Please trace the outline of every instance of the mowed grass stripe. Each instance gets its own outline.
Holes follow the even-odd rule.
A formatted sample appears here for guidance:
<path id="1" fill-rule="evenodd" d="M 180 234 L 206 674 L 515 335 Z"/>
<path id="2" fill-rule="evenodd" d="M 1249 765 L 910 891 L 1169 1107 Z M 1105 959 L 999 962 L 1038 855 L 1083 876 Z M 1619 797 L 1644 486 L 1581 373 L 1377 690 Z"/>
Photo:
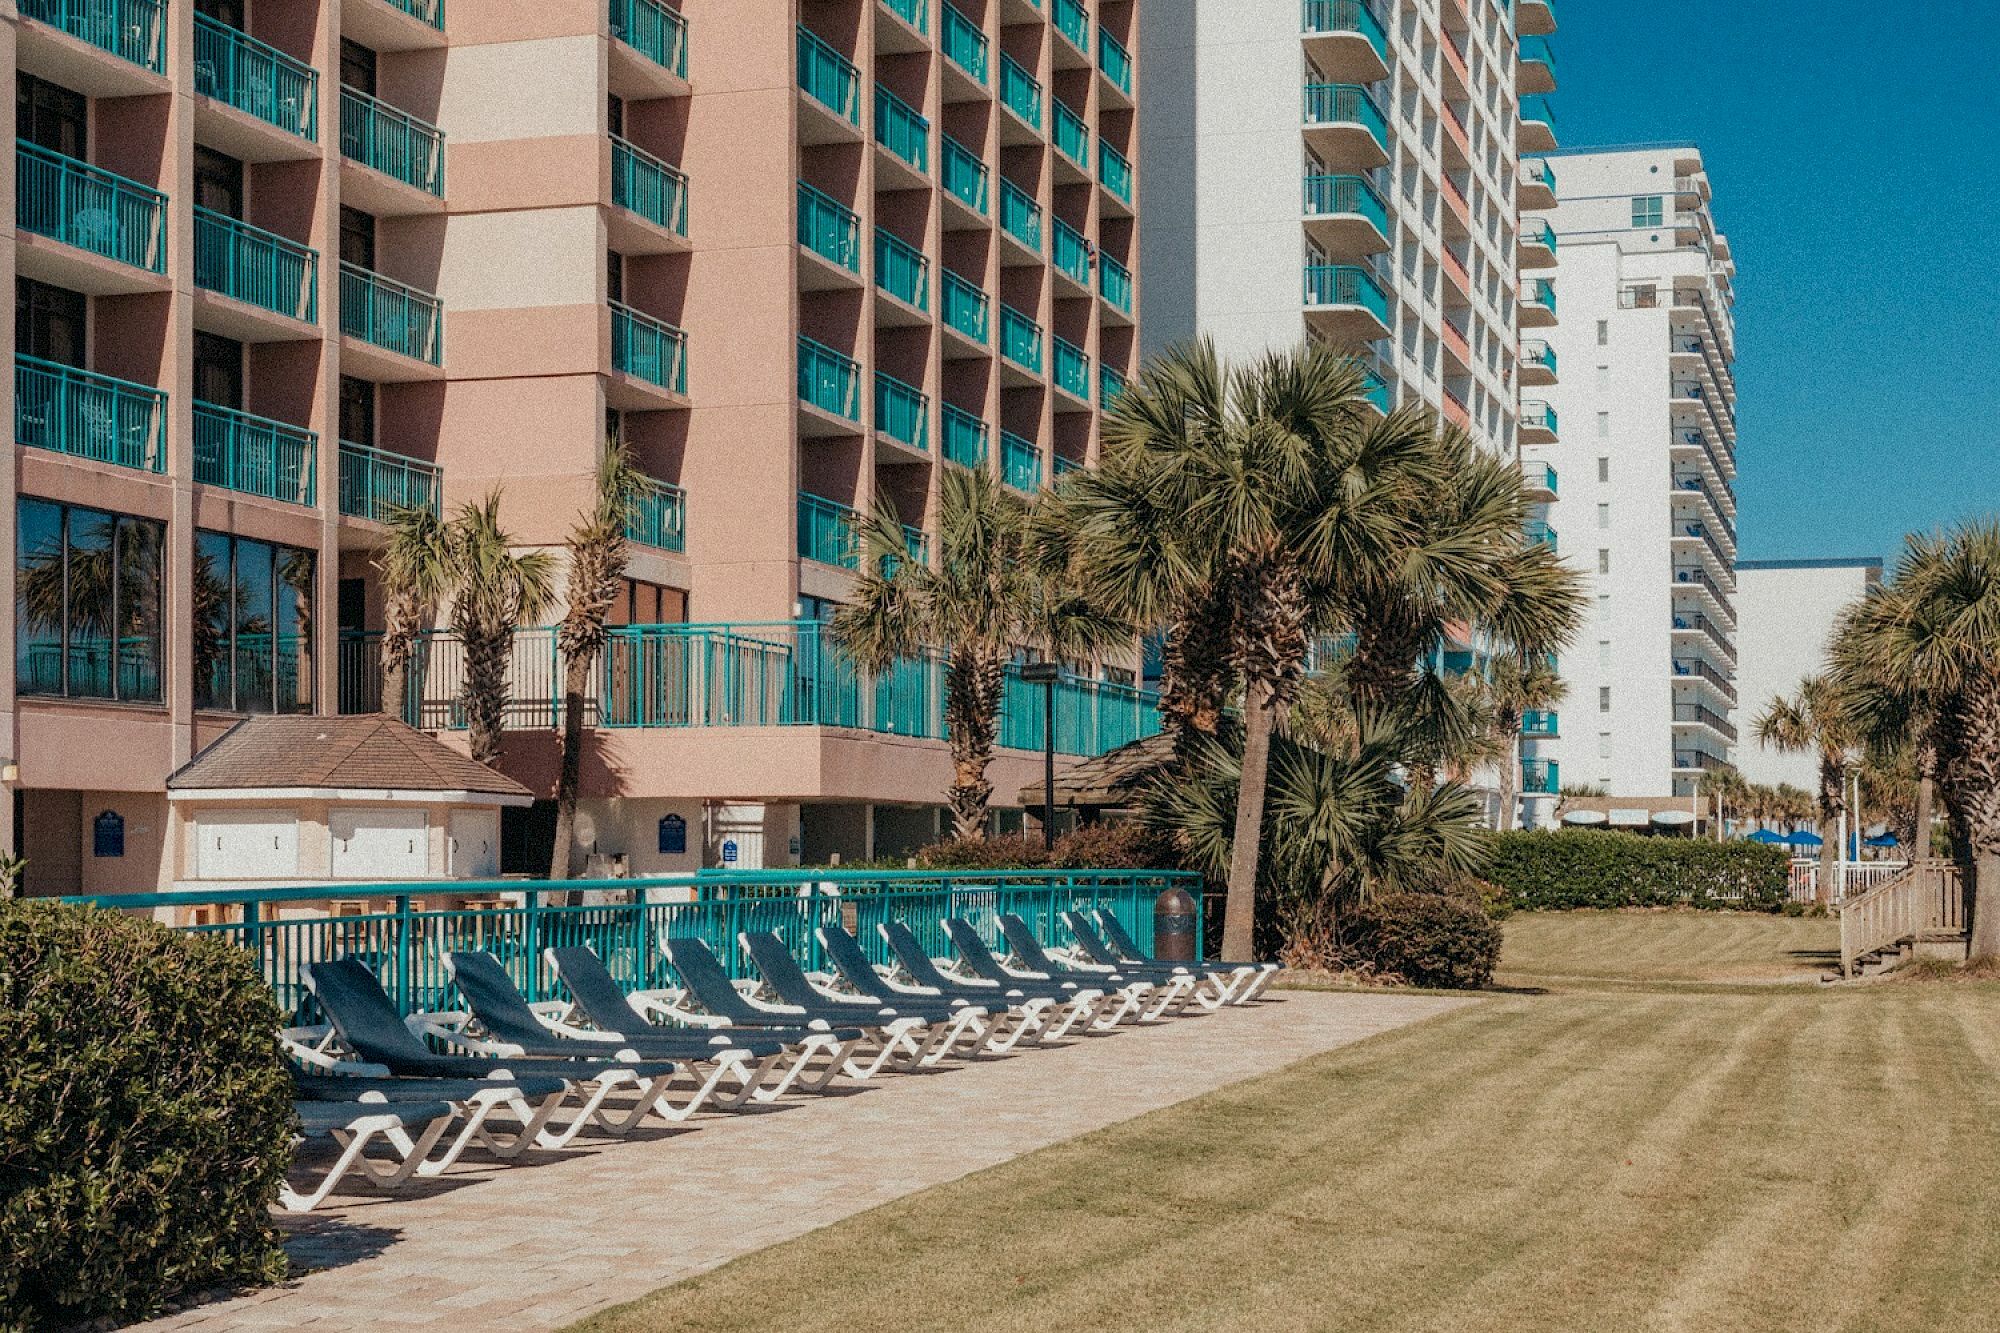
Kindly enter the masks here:
<path id="1" fill-rule="evenodd" d="M 1629 912 L 1518 913 L 1506 922 L 1501 974 L 1522 979 L 1567 977 L 1635 981 L 1721 982 L 1786 978 L 1808 981 L 1838 958 L 1838 921 L 1735 912 Z"/>

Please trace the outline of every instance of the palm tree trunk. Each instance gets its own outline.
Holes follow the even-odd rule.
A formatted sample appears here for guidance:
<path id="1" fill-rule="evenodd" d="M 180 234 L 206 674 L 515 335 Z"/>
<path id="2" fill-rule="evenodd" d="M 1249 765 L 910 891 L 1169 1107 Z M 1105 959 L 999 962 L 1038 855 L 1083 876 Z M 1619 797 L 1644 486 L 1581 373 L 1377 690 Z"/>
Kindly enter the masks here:
<path id="1" fill-rule="evenodd" d="M 1935 751 L 1929 744 L 1918 746 L 1916 757 L 1918 780 L 1913 836 L 1910 847 L 1906 849 L 1906 856 L 1913 862 L 1931 857 L 1931 833 L 1934 816 L 1935 792 Z"/>
<path id="2" fill-rule="evenodd" d="M 1822 762 L 1819 774 L 1820 845 L 1816 900 L 1819 907 L 1830 909 L 1833 903 L 1834 881 L 1838 874 L 1838 863 L 1843 853 L 1838 823 L 1843 806 L 1841 793 L 1845 774 L 1837 767 Z"/>
<path id="3" fill-rule="evenodd" d="M 407 656 L 391 654 L 385 637 L 383 647 L 380 674 L 378 707 L 380 711 L 400 721 L 409 722 L 407 703 Z"/>
<path id="4" fill-rule="evenodd" d="M 1521 765 L 1521 718 L 1502 711 L 1497 720 L 1508 740 L 1501 760 L 1498 781 L 1499 808 L 1497 825 L 1500 832 L 1511 831 L 1516 827 L 1518 798 L 1516 789 Z"/>
<path id="5" fill-rule="evenodd" d="M 573 849 L 575 814 L 579 788 L 585 699 L 592 664 L 580 654 L 569 654 L 564 669 L 564 716 L 559 773 L 555 796 L 556 814 L 550 880 L 569 879 Z"/>
<path id="6" fill-rule="evenodd" d="M 954 836 L 964 839 L 983 838 L 988 805 L 994 788 L 987 775 L 996 733 L 999 707 L 1005 683 L 1005 661 L 996 655 L 965 652 L 953 655 L 946 672 L 946 718 L 953 777 L 947 796 L 953 814 Z"/>
<path id="7" fill-rule="evenodd" d="M 461 696 L 467 717 L 469 747 L 473 760 L 492 766 L 498 766 L 503 747 L 504 714 L 508 695 L 508 661 L 511 651 L 511 634 L 504 640 L 496 642 L 461 633 L 464 677 Z"/>
<path id="8" fill-rule="evenodd" d="M 1971 913 L 1968 925 L 1968 961 L 1976 961 L 2000 958 L 2000 847 L 1982 847 L 1975 852 L 1971 890 L 1969 894 Z"/>
<path id="9" fill-rule="evenodd" d="M 1262 821 L 1266 799 L 1271 735 L 1274 724 L 1271 688 L 1266 681 L 1251 679 L 1246 688 L 1245 741 L 1232 844 L 1222 948 L 1224 958 L 1247 959 L 1254 957 L 1256 897 Z"/>

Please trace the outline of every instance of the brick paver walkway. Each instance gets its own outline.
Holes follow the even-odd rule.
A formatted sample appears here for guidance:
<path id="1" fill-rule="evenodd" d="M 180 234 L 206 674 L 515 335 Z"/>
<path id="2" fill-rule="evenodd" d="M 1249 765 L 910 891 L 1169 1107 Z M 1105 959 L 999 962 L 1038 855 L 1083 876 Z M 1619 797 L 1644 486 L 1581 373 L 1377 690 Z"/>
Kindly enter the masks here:
<path id="1" fill-rule="evenodd" d="M 762 1113 L 710 1116 L 505 1167 L 463 1163 L 439 1180 L 394 1194 L 370 1194 L 284 1223 L 296 1266 L 314 1270 L 287 1286 L 193 1309 L 147 1327 L 360 1329 L 389 1326 L 528 1329 L 552 1328 L 874 1206 L 1032 1151 L 1471 1002 L 1433 997 L 1294 992 L 1270 1003 L 922 1074 L 885 1077 L 837 1095 L 793 1097 Z"/>

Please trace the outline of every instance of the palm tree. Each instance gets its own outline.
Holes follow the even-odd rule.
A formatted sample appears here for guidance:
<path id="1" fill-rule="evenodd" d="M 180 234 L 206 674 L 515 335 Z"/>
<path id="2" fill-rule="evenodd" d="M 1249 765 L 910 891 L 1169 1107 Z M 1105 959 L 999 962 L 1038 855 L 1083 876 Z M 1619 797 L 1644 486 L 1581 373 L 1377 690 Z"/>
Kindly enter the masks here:
<path id="1" fill-rule="evenodd" d="M 1749 816 L 1748 804 L 1751 798 L 1752 786 L 1732 764 L 1704 771 L 1698 782 L 1700 793 L 1708 798 L 1712 804 L 1713 835 L 1716 841 L 1723 841 L 1726 835 L 1727 812 L 1733 807 L 1740 815 Z"/>
<path id="2" fill-rule="evenodd" d="M 563 664 L 564 720 L 559 773 L 555 796 L 556 816 L 550 879 L 561 880 L 569 876 L 580 775 L 585 702 L 593 671 L 607 643 L 607 618 L 624 586 L 627 561 L 627 531 L 642 480 L 624 443 L 615 436 L 609 439 L 598 469 L 593 505 L 579 514 L 568 538 L 567 611 L 557 630 L 558 653 Z"/>
<path id="3" fill-rule="evenodd" d="M 422 690 L 411 691 L 409 675 L 420 635 L 454 586 L 457 576 L 451 536 L 446 524 L 428 507 L 397 508 L 388 515 L 389 538 L 374 560 L 383 599 L 384 626 L 380 646 L 381 710 L 415 726 L 419 718 L 412 715 L 413 695 L 420 698 Z"/>
<path id="4" fill-rule="evenodd" d="M 1753 724 L 1758 743 L 1785 753 L 1813 754 L 1818 763 L 1816 805 L 1820 845 L 1817 896 L 1818 905 L 1830 908 L 1838 861 L 1841 855 L 1837 825 L 1846 807 L 1845 784 L 1853 735 L 1838 692 L 1825 677 L 1815 676 L 1803 680 L 1794 696 L 1774 698 Z"/>
<path id="5" fill-rule="evenodd" d="M 995 745 L 1008 667 L 1018 650 L 1031 649 L 1053 660 L 1086 656 L 1131 640 L 1130 625 L 1104 613 L 1074 592 L 1075 581 L 1049 569 L 1031 541 L 1030 509 L 983 472 L 948 468 L 940 479 L 937 557 L 934 565 L 912 558 L 899 514 L 885 499 L 859 533 L 863 564 L 854 602 L 840 608 L 832 623 L 833 638 L 862 668 L 880 673 L 940 649 L 945 657 L 945 721 L 954 774 L 948 792 L 957 837 L 982 837 L 992 788 L 986 774 Z"/>
<path id="6" fill-rule="evenodd" d="M 1489 687 L 1495 732 L 1504 748 L 1499 773 L 1500 830 L 1505 831 L 1515 828 L 1518 778 L 1520 774 L 1522 725 L 1527 713 L 1548 712 L 1559 706 L 1567 693 L 1567 686 L 1546 655 L 1511 650 L 1498 655 L 1492 665 Z"/>
<path id="7" fill-rule="evenodd" d="M 554 605 L 554 559 L 548 551 L 516 552 L 498 522 L 501 493 L 497 488 L 480 501 L 467 503 L 452 523 L 448 545 L 454 593 L 451 621 L 464 657 L 461 702 L 466 713 L 471 754 L 476 761 L 492 765 L 500 760 L 506 709 L 509 701 L 511 656 L 516 628 L 542 619 Z"/>

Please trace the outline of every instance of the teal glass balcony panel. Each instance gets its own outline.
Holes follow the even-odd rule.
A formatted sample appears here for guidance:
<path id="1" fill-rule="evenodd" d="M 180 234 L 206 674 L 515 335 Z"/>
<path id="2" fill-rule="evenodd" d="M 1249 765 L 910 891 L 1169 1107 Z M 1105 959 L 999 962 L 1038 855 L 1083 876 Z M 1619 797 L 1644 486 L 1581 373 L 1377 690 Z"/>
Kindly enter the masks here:
<path id="1" fill-rule="evenodd" d="M 1525 526 L 1524 530 L 1529 543 L 1545 546 L 1553 550 L 1557 547 L 1557 533 L 1549 524 L 1539 521 L 1529 521 Z"/>
<path id="2" fill-rule="evenodd" d="M 1057 385 L 1067 392 L 1088 402 L 1090 398 L 1090 358 L 1082 349 L 1058 336 L 1052 339 L 1052 358 L 1054 378 Z"/>
<path id="3" fill-rule="evenodd" d="M 1054 474 L 1057 479 L 1083 469 L 1085 464 L 1060 453 L 1054 455 Z"/>
<path id="4" fill-rule="evenodd" d="M 1552 759 L 1527 759 L 1522 762 L 1522 789 L 1524 794 L 1535 795 L 1560 795 L 1561 785 L 1559 762 Z"/>
<path id="5" fill-rule="evenodd" d="M 1042 482 L 1042 462 L 1040 449 L 1035 443 L 1011 432 L 1000 431 L 1002 472 L 1004 482 L 1018 490 L 1031 493 L 1040 489 Z"/>
<path id="6" fill-rule="evenodd" d="M 859 68 L 802 25 L 798 30 L 798 80 L 802 89 L 830 110 L 856 127 L 861 123 Z"/>
<path id="7" fill-rule="evenodd" d="M 653 318 L 620 303 L 611 302 L 612 364 L 615 370 L 683 395 L 687 392 L 686 335 L 680 328 Z"/>
<path id="8" fill-rule="evenodd" d="M 1557 373 L 1558 363 L 1557 352 L 1546 341 L 1538 340 L 1523 341 L 1520 354 L 1520 361 L 1524 367 L 1543 367 L 1552 374 Z"/>
<path id="9" fill-rule="evenodd" d="M 1304 88 L 1304 122 L 1309 125 L 1336 124 L 1356 124 L 1367 130 L 1386 153 L 1388 136 L 1384 114 L 1371 93 L 1362 85 L 1340 84 L 1307 84 Z"/>
<path id="10" fill-rule="evenodd" d="M 1353 305 L 1368 309 L 1387 327 L 1391 322 L 1387 297 L 1375 279 L 1366 269 L 1349 265 L 1315 265 L 1305 268 L 1305 304 L 1309 306 Z"/>
<path id="11" fill-rule="evenodd" d="M 1556 296 L 1551 280 L 1537 277 L 1527 284 L 1522 290 L 1522 299 L 1524 303 L 1542 307 L 1553 313 L 1557 309 Z"/>
<path id="12" fill-rule="evenodd" d="M 1033 251 L 1041 253 L 1041 208 L 1031 195 L 1002 177 L 1000 219 L 1003 230 Z"/>
<path id="13" fill-rule="evenodd" d="M 1370 371 L 1369 384 L 1365 394 L 1368 401 L 1380 412 L 1386 416 L 1392 408 L 1392 394 L 1388 384 L 1379 376 Z"/>
<path id="14" fill-rule="evenodd" d="M 860 273 L 859 219 L 856 213 L 817 189 L 801 181 L 798 186 L 798 234 L 800 243 L 822 257 L 852 272 Z"/>
<path id="15" fill-rule="evenodd" d="M 1363 0 L 1303 0 L 1302 31 L 1310 35 L 1352 33 L 1360 35 L 1368 42 L 1385 65 L 1390 63 L 1387 39 L 1370 5 Z"/>
<path id="16" fill-rule="evenodd" d="M 1547 67 L 1552 75 L 1557 67 L 1552 44 L 1546 36 L 1528 36 L 1520 39 L 1519 57 L 1522 64 L 1537 63 Z"/>
<path id="17" fill-rule="evenodd" d="M 1557 236 L 1548 222 L 1538 218 L 1529 218 L 1522 221 L 1522 238 L 1525 243 L 1537 245 L 1554 252 L 1558 249 Z"/>
<path id="18" fill-rule="evenodd" d="M 1536 158 L 1524 158 L 1522 162 L 1523 169 L 1527 178 L 1540 184 L 1553 194 L 1557 192 L 1557 178 L 1552 166 L 1546 159 Z"/>
<path id="19" fill-rule="evenodd" d="M 1087 289 L 1091 284 L 1091 267 L 1089 247 L 1083 235 L 1061 219 L 1052 219 L 1051 256 L 1055 267 Z"/>
<path id="20" fill-rule="evenodd" d="M 433 365 L 442 365 L 443 322 L 441 301 L 434 295 L 394 281 L 352 264 L 342 263 L 340 278 L 340 327 L 343 334 Z"/>
<path id="21" fill-rule="evenodd" d="M 16 223 L 20 230 L 49 237 L 68 245 L 154 273 L 164 273 L 167 197 L 155 189 L 32 144 L 17 141 Z"/>
<path id="22" fill-rule="evenodd" d="M 1159 731 L 1157 696 L 1132 686 L 1063 671 L 1054 686 L 1054 749 L 1061 754 L 1103 753 Z M 1003 747 L 1040 754 L 1048 740 L 1047 686 L 1022 679 L 1019 666 L 1009 666 L 1003 690 L 997 741 Z"/>
<path id="23" fill-rule="evenodd" d="M 318 74 L 310 65 L 202 13 L 194 14 L 194 90 L 309 141 L 317 141 Z"/>
<path id="24" fill-rule="evenodd" d="M 878 370 L 875 383 L 875 429 L 880 433 L 919 450 L 928 450 L 928 397 L 920 389 Z"/>
<path id="25" fill-rule="evenodd" d="M 1132 60 L 1128 49 L 1099 24 L 1098 57 L 1100 67 L 1107 78 L 1122 92 L 1128 95 L 1132 92 Z"/>
<path id="26" fill-rule="evenodd" d="M 1352 175 L 1312 175 L 1304 179 L 1304 212 L 1309 216 L 1356 215 L 1368 219 L 1386 239 L 1391 235 L 1386 205 L 1376 187 L 1364 177 Z"/>
<path id="27" fill-rule="evenodd" d="M 857 538 L 860 515 L 852 507 L 806 492 L 799 492 L 797 512 L 797 552 L 801 557 L 848 569 L 858 568 L 859 544 Z"/>
<path id="28" fill-rule="evenodd" d="M 1126 379 L 1122 374 L 1108 366 L 1101 366 L 1099 374 L 1099 399 L 1101 407 L 1108 409 L 1116 398 L 1126 388 Z"/>
<path id="29" fill-rule="evenodd" d="M 671 165 L 616 136 L 612 136 L 612 197 L 615 204 L 683 237 L 687 236 L 688 187 L 685 175 Z"/>
<path id="30" fill-rule="evenodd" d="M 683 78 L 688 76 L 688 47 L 685 18 L 658 0 L 610 0 L 610 29 L 613 36 L 638 51 L 656 64 Z"/>
<path id="31" fill-rule="evenodd" d="M 1090 20 L 1088 12 L 1079 0 L 1053 0 L 1051 11 L 1057 30 L 1073 44 L 1078 50 L 1087 54 L 1090 48 L 1089 43 Z"/>
<path id="32" fill-rule="evenodd" d="M 318 255 L 314 249 L 200 206 L 194 208 L 195 236 L 194 273 L 196 286 L 307 323 L 317 323 Z"/>
<path id="33" fill-rule="evenodd" d="M 920 32 L 928 33 L 928 0 L 882 0 L 888 9 Z"/>
<path id="34" fill-rule="evenodd" d="M 1133 285 L 1131 273 L 1124 265 L 1107 255 L 1099 254 L 1099 272 L 1100 292 L 1104 299 L 1125 314 L 1130 315 L 1134 308 Z"/>
<path id="35" fill-rule="evenodd" d="M 352 88 L 341 87 L 341 149 L 343 156 L 440 198 L 444 188 L 444 133 L 433 125 Z"/>
<path id="36" fill-rule="evenodd" d="M 987 83 L 989 75 L 989 40 L 979 26 L 947 1 L 943 6 L 942 46 L 945 56 L 982 86 Z"/>
<path id="37" fill-rule="evenodd" d="M 949 404 L 944 404 L 941 409 L 942 454 L 949 461 L 971 469 L 983 467 L 987 456 L 989 433 L 986 423 L 977 416 Z"/>
<path id="38" fill-rule="evenodd" d="M 19 16 L 46 24 L 154 73 L 165 73 L 165 30 L 166 0 L 19 0 Z"/>
<path id="39" fill-rule="evenodd" d="M 440 32 L 444 30 L 445 6 L 444 0 L 388 0 L 392 5 Z"/>
<path id="40" fill-rule="evenodd" d="M 1559 716 L 1555 711 L 1531 710 L 1523 714 L 1521 732 L 1524 737 L 1533 738 L 1553 738 L 1559 734 Z"/>
<path id="41" fill-rule="evenodd" d="M 926 312 L 930 309 L 928 260 L 919 250 L 879 226 L 876 233 L 876 280 L 879 287 L 915 308 Z"/>
<path id="42" fill-rule="evenodd" d="M 1118 198 L 1129 206 L 1133 197 L 1133 179 L 1131 165 L 1124 155 L 1099 138 L 1099 180 Z"/>
<path id="43" fill-rule="evenodd" d="M 989 338 L 990 299 L 981 288 L 945 269 L 942 284 L 942 303 L 945 322 L 956 331 L 983 345 Z"/>
<path id="44" fill-rule="evenodd" d="M 197 483 L 310 507 L 316 503 L 317 435 L 313 432 L 211 403 L 197 402 L 193 405 L 194 479 Z"/>
<path id="45" fill-rule="evenodd" d="M 1000 91 L 1003 104 L 1031 127 L 1039 130 L 1042 124 L 1041 109 L 1042 89 L 1038 81 L 1010 57 L 1002 53 L 1000 61 Z"/>
<path id="46" fill-rule="evenodd" d="M 1559 493 L 1559 474 L 1553 466 L 1548 464 L 1542 464 L 1541 487 L 1553 495 Z"/>
<path id="47" fill-rule="evenodd" d="M 625 530 L 628 541 L 658 549 L 679 552 L 685 550 L 685 493 L 681 487 L 646 477 L 634 492 Z"/>
<path id="48" fill-rule="evenodd" d="M 1084 120 L 1059 100 L 1051 100 L 1054 111 L 1053 141 L 1056 148 L 1083 169 L 1088 170 L 1089 156 L 1089 130 Z"/>
<path id="49" fill-rule="evenodd" d="M 339 507 L 341 514 L 387 523 L 400 511 L 410 509 L 426 510 L 434 515 L 441 514 L 442 490 L 441 470 L 433 463 L 342 440 L 339 446 Z"/>
<path id="50" fill-rule="evenodd" d="M 895 155 L 919 172 L 927 172 L 929 168 L 929 122 L 925 117 L 885 87 L 877 84 L 875 110 L 877 140 Z"/>
<path id="51" fill-rule="evenodd" d="M 1520 99 L 1519 118 L 1525 122 L 1538 122 L 1554 130 L 1555 120 L 1551 107 L 1545 96 L 1531 96 Z"/>
<path id="52" fill-rule="evenodd" d="M 860 366 L 855 360 L 804 335 L 798 337 L 798 391 L 800 400 L 819 409 L 855 422 L 860 422 Z"/>
<path id="53" fill-rule="evenodd" d="M 1042 328 L 1035 320 L 1003 303 L 1001 307 L 1001 349 L 1004 356 L 1018 365 L 1036 374 L 1040 374 L 1043 366 Z"/>
<path id="54" fill-rule="evenodd" d="M 904 523 L 902 529 L 905 550 L 910 558 L 919 563 L 927 563 L 929 558 L 929 538 L 922 528 Z"/>
<path id="55" fill-rule="evenodd" d="M 1556 410 L 1547 402 L 1536 400 L 1524 400 L 1521 404 L 1521 423 L 1524 428 L 1541 428 L 1553 433 L 1558 432 L 1558 418 Z"/>
<path id="56" fill-rule="evenodd" d="M 165 467 L 164 437 L 167 397 L 165 391 L 24 355 L 16 355 L 14 437 L 21 444 L 71 456 L 157 473 Z"/>
<path id="57" fill-rule="evenodd" d="M 942 136 L 942 176 L 945 189 L 984 217 L 989 210 L 989 170 L 979 157 L 947 136 Z"/>

